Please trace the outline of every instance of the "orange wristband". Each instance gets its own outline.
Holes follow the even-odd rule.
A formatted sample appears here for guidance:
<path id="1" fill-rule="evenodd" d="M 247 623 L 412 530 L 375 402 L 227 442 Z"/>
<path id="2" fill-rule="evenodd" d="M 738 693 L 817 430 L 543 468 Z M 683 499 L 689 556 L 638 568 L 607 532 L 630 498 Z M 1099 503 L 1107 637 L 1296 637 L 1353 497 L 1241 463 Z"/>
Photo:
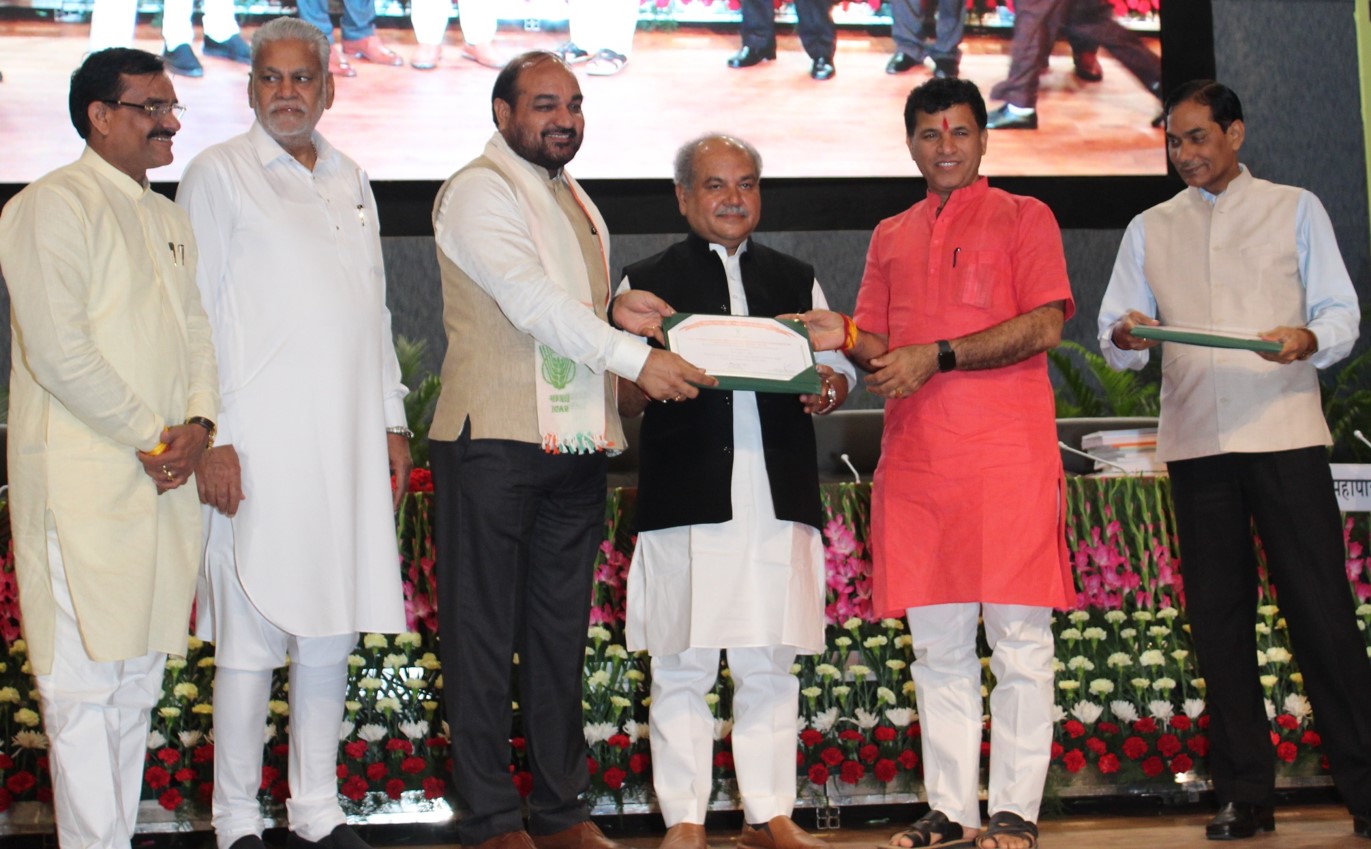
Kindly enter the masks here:
<path id="1" fill-rule="evenodd" d="M 845 337 L 844 342 L 840 350 L 844 352 L 848 351 L 854 348 L 857 342 L 859 330 L 855 322 L 850 316 L 843 314 L 839 314 L 843 317 L 845 332 Z"/>

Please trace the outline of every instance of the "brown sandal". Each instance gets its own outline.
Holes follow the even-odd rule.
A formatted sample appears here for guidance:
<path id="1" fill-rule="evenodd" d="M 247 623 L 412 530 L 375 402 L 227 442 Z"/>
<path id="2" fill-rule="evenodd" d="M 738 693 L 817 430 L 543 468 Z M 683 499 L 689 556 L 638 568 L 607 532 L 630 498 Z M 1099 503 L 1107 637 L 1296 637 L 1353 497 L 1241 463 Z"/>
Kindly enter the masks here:
<path id="1" fill-rule="evenodd" d="M 1000 836 L 1025 838 L 1029 841 L 1029 849 L 1033 849 L 1038 846 L 1038 829 L 1035 823 L 1027 821 L 1017 814 L 1007 811 L 1002 811 L 990 816 L 987 828 L 976 837 L 975 842 L 976 849 L 1001 849 Z M 986 839 L 994 840 L 993 844 L 985 844 Z"/>
<path id="2" fill-rule="evenodd" d="M 957 845 L 971 845 L 967 843 L 958 843 L 965 834 L 960 823 L 953 822 L 942 812 L 931 809 L 908 828 L 894 837 L 891 842 L 884 844 L 883 849 L 915 849 L 938 846 L 950 849 Z M 904 847 L 898 842 L 901 838 L 908 839 L 912 847 Z"/>

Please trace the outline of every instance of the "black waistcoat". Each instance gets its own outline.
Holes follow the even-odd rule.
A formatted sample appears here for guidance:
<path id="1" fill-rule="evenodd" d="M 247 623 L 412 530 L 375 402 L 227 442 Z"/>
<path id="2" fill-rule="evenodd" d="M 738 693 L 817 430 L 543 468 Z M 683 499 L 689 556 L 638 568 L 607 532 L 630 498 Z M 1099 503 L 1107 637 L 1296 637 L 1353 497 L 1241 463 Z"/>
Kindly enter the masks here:
<path id="1" fill-rule="evenodd" d="M 639 439 L 640 472 L 636 527 L 638 531 L 723 522 L 732 518 L 731 485 L 733 458 L 733 392 L 704 389 L 697 398 L 678 403 L 651 403 L 645 412 Z M 821 516 L 815 438 L 812 424 L 795 394 L 756 393 L 767 472 L 776 518 L 821 527 Z M 730 314 L 730 301 L 724 264 L 703 239 L 692 233 L 686 240 L 624 269 L 633 288 L 654 292 L 681 313 Z M 750 240 L 739 262 L 750 316 L 766 316 L 802 312 L 812 307 L 813 268 L 807 264 Z"/>

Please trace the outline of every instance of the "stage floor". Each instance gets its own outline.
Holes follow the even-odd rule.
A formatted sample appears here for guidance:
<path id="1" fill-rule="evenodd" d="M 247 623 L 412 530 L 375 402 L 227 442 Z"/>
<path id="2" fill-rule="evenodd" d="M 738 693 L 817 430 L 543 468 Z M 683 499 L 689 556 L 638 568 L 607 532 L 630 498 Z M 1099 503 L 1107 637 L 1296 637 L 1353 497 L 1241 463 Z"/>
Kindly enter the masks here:
<path id="1" fill-rule="evenodd" d="M 840 30 L 834 80 L 819 83 L 808 78 L 809 61 L 794 35 L 781 34 L 777 61 L 738 71 L 724 65 L 738 45 L 737 33 L 683 26 L 672 31 L 639 31 L 630 63 L 615 77 L 580 76 L 587 117 L 586 143 L 571 169 L 580 178 L 668 178 L 672 154 L 682 141 L 709 130 L 733 131 L 761 149 L 769 177 L 916 176 L 904 139 L 901 108 L 909 89 L 931 76 L 923 67 L 895 76 L 883 72 L 894 45 L 890 38 L 852 30 Z M 441 67 L 429 72 L 356 63 L 358 77 L 338 80 L 336 103 L 320 124 L 320 131 L 367 169 L 374 180 L 441 180 L 478 153 L 493 130 L 488 103 L 496 72 L 461 57 L 460 29 L 451 25 Z M 1149 126 L 1159 111 L 1158 100 L 1103 51 L 1104 81 L 1086 84 L 1073 75 L 1070 53 L 1061 43 L 1042 82 L 1038 131 L 995 131 L 981 172 L 994 176 L 1132 175 L 1165 173 L 1162 131 Z M 66 115 L 69 76 L 87 50 L 88 26 L 39 20 L 0 20 L 0 183 L 25 183 L 77 157 L 82 146 Z M 151 172 L 155 181 L 174 181 L 195 152 L 247 129 L 252 117 L 246 101 L 246 67 L 206 57 L 203 78 L 174 77 L 179 99 L 188 106 L 173 165 Z M 986 92 L 1007 73 L 1007 39 L 978 34 L 965 39 L 962 72 Z M 508 56 L 527 49 L 556 47 L 565 34 L 501 31 L 494 44 Z M 406 27 L 382 29 L 382 37 L 408 59 L 415 44 Z M 158 28 L 140 25 L 135 47 L 161 52 Z"/>

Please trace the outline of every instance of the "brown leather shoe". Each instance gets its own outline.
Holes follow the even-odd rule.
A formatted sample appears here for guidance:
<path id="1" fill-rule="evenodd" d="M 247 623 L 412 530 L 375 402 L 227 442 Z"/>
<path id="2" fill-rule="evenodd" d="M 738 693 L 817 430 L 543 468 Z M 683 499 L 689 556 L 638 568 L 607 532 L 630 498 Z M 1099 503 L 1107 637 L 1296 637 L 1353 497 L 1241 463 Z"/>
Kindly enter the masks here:
<path id="1" fill-rule="evenodd" d="M 478 844 L 464 846 L 460 849 L 536 849 L 528 833 L 522 830 L 500 833 Z"/>
<path id="2" fill-rule="evenodd" d="M 532 842 L 537 849 L 628 849 L 624 846 L 610 839 L 592 822 L 588 820 L 549 835 L 531 835 Z"/>
<path id="3" fill-rule="evenodd" d="M 372 35 L 357 41 L 343 41 L 343 52 L 350 57 L 363 59 L 376 64 L 394 66 L 401 66 L 405 64 L 403 58 L 383 44 L 377 35 Z"/>
<path id="4" fill-rule="evenodd" d="M 708 849 L 705 829 L 702 824 L 686 823 L 679 823 L 668 829 L 659 849 Z"/>
<path id="5" fill-rule="evenodd" d="M 826 844 L 821 840 L 805 832 L 789 816 L 777 816 L 759 829 L 745 823 L 737 844 L 738 849 L 826 849 Z"/>
<path id="6" fill-rule="evenodd" d="M 330 49 L 329 66 L 329 71 L 335 76 L 351 78 L 356 76 L 356 71 L 349 63 L 344 55 L 340 46 L 335 45 Z"/>

